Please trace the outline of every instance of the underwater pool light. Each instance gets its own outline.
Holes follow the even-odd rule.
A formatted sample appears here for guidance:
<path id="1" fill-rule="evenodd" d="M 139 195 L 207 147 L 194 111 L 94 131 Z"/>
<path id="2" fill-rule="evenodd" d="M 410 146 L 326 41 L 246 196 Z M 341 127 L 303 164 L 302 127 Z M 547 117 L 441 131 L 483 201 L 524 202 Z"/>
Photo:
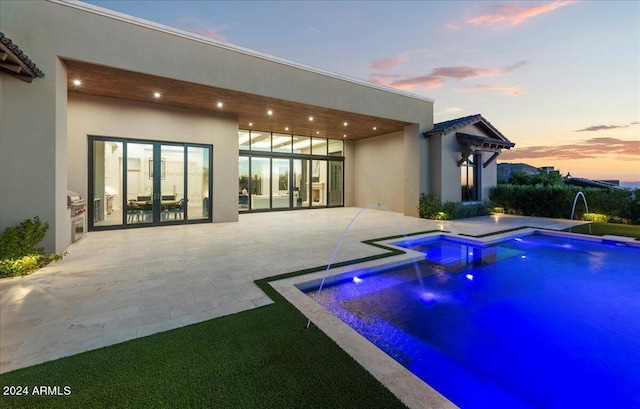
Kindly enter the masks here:
<path id="1" fill-rule="evenodd" d="M 360 278 L 356 276 L 357 277 L 353 277 L 353 282 L 357 284 L 358 283 L 362 282 L 363 280 Z"/>
<path id="2" fill-rule="evenodd" d="M 473 281 L 474 277 L 472 274 L 466 274 L 466 276 L 465 276 L 468 280 Z"/>

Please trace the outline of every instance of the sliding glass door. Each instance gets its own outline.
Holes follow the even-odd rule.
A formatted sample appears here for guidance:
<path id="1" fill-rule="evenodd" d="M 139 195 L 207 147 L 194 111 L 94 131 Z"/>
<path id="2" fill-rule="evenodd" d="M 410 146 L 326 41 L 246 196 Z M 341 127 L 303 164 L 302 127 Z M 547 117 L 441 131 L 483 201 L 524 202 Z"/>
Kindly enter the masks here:
<path id="1" fill-rule="evenodd" d="M 211 221 L 211 146 L 176 143 L 167 143 L 133 140 L 90 137 L 89 161 L 90 165 L 89 202 L 90 220 L 89 225 L 90 229 L 117 228 L 136 226 L 151 226 L 163 224 L 178 224 L 190 221 Z"/>

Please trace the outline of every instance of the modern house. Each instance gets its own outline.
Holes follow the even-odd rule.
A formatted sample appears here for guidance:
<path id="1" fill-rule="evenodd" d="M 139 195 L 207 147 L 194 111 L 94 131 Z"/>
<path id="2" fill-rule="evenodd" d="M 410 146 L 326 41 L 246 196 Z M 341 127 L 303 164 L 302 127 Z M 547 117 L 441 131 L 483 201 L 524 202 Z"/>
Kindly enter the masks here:
<path id="1" fill-rule="evenodd" d="M 48 251 L 64 251 L 78 231 L 153 226 L 171 224 L 237 221 L 243 212 L 310 209 L 382 203 L 393 210 L 415 216 L 421 192 L 436 192 L 445 200 L 482 200 L 496 179 L 495 155 L 513 145 L 480 115 L 433 125 L 433 100 L 424 97 L 339 75 L 79 2 L 51 1 L 0 1 L 0 231 L 36 215 L 51 225 L 43 244 Z M 85 214 L 73 207 L 78 196 L 86 201 Z"/>

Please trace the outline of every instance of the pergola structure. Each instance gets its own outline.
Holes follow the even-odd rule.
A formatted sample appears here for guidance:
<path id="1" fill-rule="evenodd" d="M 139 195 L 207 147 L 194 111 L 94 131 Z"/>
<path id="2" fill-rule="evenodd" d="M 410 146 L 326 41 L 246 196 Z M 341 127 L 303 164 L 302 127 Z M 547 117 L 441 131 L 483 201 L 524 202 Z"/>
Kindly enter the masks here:
<path id="1" fill-rule="evenodd" d="M 509 149 L 515 146 L 515 143 L 492 137 L 486 136 L 471 135 L 471 134 L 457 132 L 456 137 L 461 147 L 462 154 L 461 158 L 458 162 L 458 166 L 460 166 L 472 155 L 477 152 L 493 152 L 493 154 L 488 160 L 483 163 L 483 168 L 485 168 L 498 157 L 502 149 Z"/>

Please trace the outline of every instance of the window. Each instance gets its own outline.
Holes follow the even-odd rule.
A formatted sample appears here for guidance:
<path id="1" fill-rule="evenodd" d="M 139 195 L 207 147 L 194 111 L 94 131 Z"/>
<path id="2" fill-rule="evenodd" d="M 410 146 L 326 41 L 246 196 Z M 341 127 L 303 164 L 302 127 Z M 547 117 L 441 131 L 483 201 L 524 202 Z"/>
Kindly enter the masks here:
<path id="1" fill-rule="evenodd" d="M 479 178 L 478 163 L 481 163 L 480 155 L 474 155 L 469 157 L 461 166 L 461 200 L 464 202 L 475 201 L 479 200 L 478 190 Z"/>
<path id="2" fill-rule="evenodd" d="M 159 142 L 143 140 L 89 136 L 89 143 L 92 148 L 89 152 L 89 199 L 89 230 L 124 228 L 135 226 L 154 226 L 162 224 L 179 224 L 193 222 L 211 222 L 212 166 L 211 145 L 206 145 L 177 142 Z"/>
<path id="3" fill-rule="evenodd" d="M 344 206 L 344 144 L 343 140 L 275 133 L 253 130 L 239 130 L 238 135 L 239 157 L 238 178 L 238 206 L 239 212 L 296 208 L 306 208 L 336 206 Z"/>

